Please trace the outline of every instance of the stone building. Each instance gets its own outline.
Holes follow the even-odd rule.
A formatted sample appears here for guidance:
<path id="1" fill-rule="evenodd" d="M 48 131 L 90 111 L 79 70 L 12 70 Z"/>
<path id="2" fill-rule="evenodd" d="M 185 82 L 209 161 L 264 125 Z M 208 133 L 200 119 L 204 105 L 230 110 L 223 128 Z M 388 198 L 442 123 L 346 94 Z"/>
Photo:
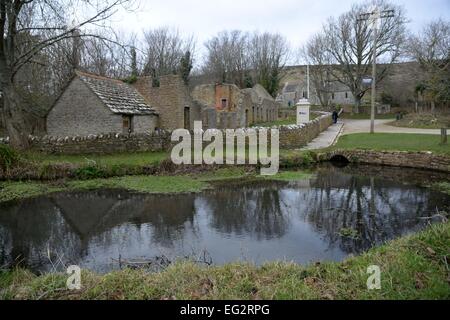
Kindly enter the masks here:
<path id="1" fill-rule="evenodd" d="M 147 133 L 154 132 L 158 124 L 158 113 L 148 103 L 136 89 L 120 81 L 102 77 L 77 71 L 74 77 L 48 113 L 46 123 L 48 135 L 61 137 L 70 136 L 85 136 L 93 134 L 118 133 Z"/>
<path id="2" fill-rule="evenodd" d="M 190 94 L 190 89 L 179 75 L 168 75 L 160 77 L 159 87 L 152 86 L 152 77 L 140 77 L 133 85 L 136 90 L 153 106 L 159 115 L 159 128 L 167 130 L 173 130 L 183 128 L 188 130 L 193 129 L 193 122 L 202 118 L 201 113 L 201 106 L 193 100 Z"/>
<path id="3" fill-rule="evenodd" d="M 258 85 L 252 88 L 241 90 L 237 86 L 229 84 L 217 84 L 199 85 L 192 89 L 188 87 L 179 75 L 169 75 L 160 77 L 159 86 L 153 86 L 151 77 L 139 77 L 134 84 L 129 85 L 121 81 L 98 76 L 77 71 L 73 79 L 56 102 L 47 116 L 47 134 L 51 136 L 65 137 L 70 136 L 84 136 L 111 133 L 151 133 L 159 129 L 171 131 L 177 129 L 184 128 L 190 130 L 194 129 L 194 121 L 202 121 L 204 129 L 215 128 L 222 129 L 247 127 L 255 123 L 273 121 L 278 119 L 278 104 L 267 92 L 262 86 Z"/>
<path id="4" fill-rule="evenodd" d="M 237 128 L 246 127 L 263 122 L 274 121 L 278 119 L 278 111 L 279 105 L 261 85 L 257 85 L 252 88 L 244 89 L 239 89 L 236 85 L 230 84 L 208 84 L 197 86 L 192 90 L 192 98 L 202 106 L 202 118 L 205 125 L 210 128 L 217 128 L 221 129 L 228 128 Z"/>

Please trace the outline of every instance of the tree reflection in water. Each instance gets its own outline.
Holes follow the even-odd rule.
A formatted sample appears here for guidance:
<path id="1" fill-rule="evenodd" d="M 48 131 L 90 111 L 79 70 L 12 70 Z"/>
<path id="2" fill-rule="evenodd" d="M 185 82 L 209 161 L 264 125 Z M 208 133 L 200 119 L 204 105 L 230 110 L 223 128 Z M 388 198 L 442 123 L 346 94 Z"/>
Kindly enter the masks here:
<path id="1" fill-rule="evenodd" d="M 36 270 L 48 271 L 50 266 L 47 256 L 47 250 L 64 258 L 65 263 L 78 264 L 100 271 L 108 271 L 113 268 L 110 260 L 121 255 L 129 258 L 144 257 L 150 258 L 160 254 L 183 255 L 193 250 L 208 250 L 214 261 L 229 262 L 240 258 L 241 243 L 248 249 L 248 253 L 254 261 L 285 258 L 299 262 L 305 262 L 310 260 L 339 259 L 350 253 L 358 253 L 385 241 L 422 228 L 425 222 L 420 217 L 433 215 L 437 207 L 442 208 L 449 205 L 449 197 L 443 194 L 374 177 L 352 174 L 331 168 L 319 169 L 315 179 L 289 183 L 264 181 L 255 183 L 234 184 L 195 195 L 144 195 L 109 190 L 60 194 L 15 202 L 0 204 L 0 266 L 22 259 L 26 264 Z M 354 231 L 355 237 L 342 237 L 342 229 Z"/>

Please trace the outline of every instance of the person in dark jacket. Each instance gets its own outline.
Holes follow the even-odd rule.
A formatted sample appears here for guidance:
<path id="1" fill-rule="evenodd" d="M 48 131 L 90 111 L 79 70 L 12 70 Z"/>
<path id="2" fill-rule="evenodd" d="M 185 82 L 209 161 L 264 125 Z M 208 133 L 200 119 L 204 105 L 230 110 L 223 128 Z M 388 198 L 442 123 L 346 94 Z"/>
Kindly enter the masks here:
<path id="1" fill-rule="evenodd" d="M 337 123 L 339 117 L 339 114 L 336 108 L 334 108 L 334 110 L 332 114 L 332 117 L 334 124 L 338 124 Z"/>

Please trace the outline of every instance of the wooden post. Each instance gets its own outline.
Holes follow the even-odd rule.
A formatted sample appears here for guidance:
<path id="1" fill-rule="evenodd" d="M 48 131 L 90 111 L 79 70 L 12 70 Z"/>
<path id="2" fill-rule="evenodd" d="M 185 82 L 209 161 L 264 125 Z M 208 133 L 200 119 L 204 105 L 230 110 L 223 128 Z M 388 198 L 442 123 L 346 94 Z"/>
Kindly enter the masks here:
<path id="1" fill-rule="evenodd" d="M 441 144 L 443 145 L 447 144 L 447 128 L 442 128 L 441 131 Z"/>

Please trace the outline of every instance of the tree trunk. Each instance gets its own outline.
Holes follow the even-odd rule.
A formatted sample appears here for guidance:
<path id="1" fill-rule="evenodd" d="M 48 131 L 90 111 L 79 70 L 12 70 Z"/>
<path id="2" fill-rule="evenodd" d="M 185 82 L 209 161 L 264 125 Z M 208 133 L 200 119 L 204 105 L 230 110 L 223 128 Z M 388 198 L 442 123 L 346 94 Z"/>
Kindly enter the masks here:
<path id="1" fill-rule="evenodd" d="M 9 80 L 3 88 L 3 110 L 2 110 L 6 128 L 10 139 L 10 145 L 14 148 L 20 150 L 24 150 L 29 148 L 29 141 L 28 137 L 30 133 L 29 129 L 26 124 L 23 116 L 22 107 L 22 100 L 15 90 L 13 84 Z"/>
<path id="2" fill-rule="evenodd" d="M 361 97 L 360 99 L 357 95 L 355 95 L 354 102 L 353 113 L 355 114 L 359 114 L 360 110 L 361 101 Z"/>
<path id="3" fill-rule="evenodd" d="M 431 102 L 431 113 L 434 114 L 435 114 L 435 108 L 436 110 L 435 106 L 435 102 L 433 99 Z"/>

